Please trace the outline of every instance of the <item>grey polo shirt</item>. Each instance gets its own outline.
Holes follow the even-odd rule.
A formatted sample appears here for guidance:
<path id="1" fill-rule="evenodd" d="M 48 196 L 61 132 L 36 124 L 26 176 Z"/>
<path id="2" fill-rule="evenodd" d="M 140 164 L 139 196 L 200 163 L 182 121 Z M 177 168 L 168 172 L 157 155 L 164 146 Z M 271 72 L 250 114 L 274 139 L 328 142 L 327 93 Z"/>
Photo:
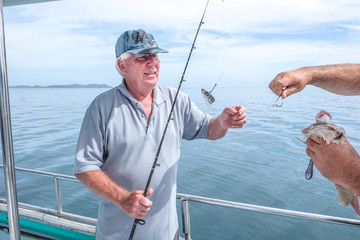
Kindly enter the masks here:
<path id="1" fill-rule="evenodd" d="M 155 86 L 154 91 L 154 97 L 152 113 L 148 120 L 142 104 L 131 96 L 123 82 L 122 84 L 98 96 L 88 108 L 84 118 L 78 142 L 74 169 L 76 174 L 96 170 L 102 170 L 114 181 L 119 185 L 129 191 L 144 190 L 176 93 L 175 88 Z M 208 134 L 208 127 L 211 117 L 199 110 L 186 94 L 180 92 L 164 140 L 158 161 L 160 166 L 155 169 L 150 186 L 155 192 L 148 198 L 153 201 L 153 205 L 145 217 L 146 225 L 138 225 L 133 239 L 173 239 L 178 227 L 176 208 L 176 183 L 178 162 L 180 155 L 181 140 L 206 139 Z M 100 200 L 96 233 L 97 239 L 128 239 L 134 219 L 128 215 L 119 208 L 105 199 Z"/>

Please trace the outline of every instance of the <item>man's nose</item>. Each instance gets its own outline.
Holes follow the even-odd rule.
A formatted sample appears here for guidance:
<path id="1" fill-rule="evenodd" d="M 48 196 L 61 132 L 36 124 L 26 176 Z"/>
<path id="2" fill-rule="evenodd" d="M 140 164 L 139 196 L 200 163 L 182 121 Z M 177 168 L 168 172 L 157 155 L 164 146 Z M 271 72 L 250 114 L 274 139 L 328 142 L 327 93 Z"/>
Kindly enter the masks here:
<path id="1" fill-rule="evenodd" d="M 148 59 L 148 63 L 152 64 L 156 64 L 160 62 L 158 57 L 156 56 L 154 56 L 150 55 Z"/>

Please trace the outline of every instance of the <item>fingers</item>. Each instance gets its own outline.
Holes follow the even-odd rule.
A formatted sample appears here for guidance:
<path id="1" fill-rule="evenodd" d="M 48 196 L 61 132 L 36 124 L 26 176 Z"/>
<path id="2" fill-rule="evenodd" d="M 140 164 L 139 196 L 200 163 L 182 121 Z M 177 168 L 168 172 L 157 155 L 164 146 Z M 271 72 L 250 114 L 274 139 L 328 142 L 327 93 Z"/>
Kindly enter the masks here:
<path id="1" fill-rule="evenodd" d="M 291 95 L 300 91 L 305 87 L 308 82 L 310 78 L 309 74 L 305 74 L 307 72 L 302 69 L 297 69 L 299 70 L 291 71 L 281 72 L 270 82 L 269 87 L 277 96 L 281 96 L 283 99 Z"/>
<path id="2" fill-rule="evenodd" d="M 152 206 L 152 201 L 151 201 L 147 198 L 145 197 L 141 197 L 143 198 L 139 198 L 141 199 L 139 200 L 141 204 L 145 207 L 149 207 Z M 147 196 L 150 196 L 152 193 L 152 189 L 149 189 L 147 193 Z M 143 190 L 142 192 L 142 196 L 143 196 L 144 192 Z"/>
<path id="3" fill-rule="evenodd" d="M 284 76 L 284 73 L 280 73 L 270 82 L 269 87 L 277 96 L 280 96 L 282 94 L 283 90 L 286 86 L 286 82 L 282 80 Z M 284 98 L 287 96 L 283 97 Z"/>
<path id="4" fill-rule="evenodd" d="M 288 72 L 281 72 L 270 82 L 269 87 L 277 96 L 281 96 L 283 99 L 292 94 L 295 93 L 295 87 L 292 85 L 294 84 L 293 82 L 292 75 Z"/>
<path id="5" fill-rule="evenodd" d="M 225 121 L 228 123 L 226 124 L 228 128 L 242 128 L 243 126 L 246 122 L 246 108 L 243 106 L 238 105 L 233 107 L 228 107 L 224 110 L 229 116 Z"/>
<path id="6" fill-rule="evenodd" d="M 246 113 L 243 114 L 238 118 L 233 119 L 232 122 L 232 126 L 230 127 L 235 128 L 242 128 L 243 126 L 247 121 L 246 117 Z"/>
<path id="7" fill-rule="evenodd" d="M 327 144 L 326 143 L 322 138 L 318 137 L 313 137 L 315 138 L 308 138 L 305 142 L 307 146 L 306 150 L 306 154 L 314 161 L 316 161 L 317 157 L 318 157 L 317 154 L 320 150 L 322 145 L 323 146 Z"/>
<path id="8" fill-rule="evenodd" d="M 149 188 L 146 195 L 147 197 L 151 195 L 153 193 L 153 189 L 151 188 Z"/>
<path id="9" fill-rule="evenodd" d="M 238 106 L 230 107 L 226 107 L 224 110 L 225 113 L 231 115 L 235 117 L 239 117 L 243 115 L 245 113 L 246 109 L 244 106 L 236 105 Z"/>
<path id="10" fill-rule="evenodd" d="M 125 203 L 123 209 L 128 215 L 138 219 L 142 219 L 147 213 L 152 205 L 152 201 L 147 198 L 142 195 L 144 195 L 144 191 L 142 191 L 138 190 L 138 191 L 131 192 L 127 198 Z M 154 189 L 150 188 L 147 192 L 147 196 L 151 195 Z"/>
<path id="11" fill-rule="evenodd" d="M 231 107 L 229 106 L 225 108 L 223 112 L 224 113 L 230 115 L 234 115 L 239 113 L 239 108 L 240 106 Z"/>

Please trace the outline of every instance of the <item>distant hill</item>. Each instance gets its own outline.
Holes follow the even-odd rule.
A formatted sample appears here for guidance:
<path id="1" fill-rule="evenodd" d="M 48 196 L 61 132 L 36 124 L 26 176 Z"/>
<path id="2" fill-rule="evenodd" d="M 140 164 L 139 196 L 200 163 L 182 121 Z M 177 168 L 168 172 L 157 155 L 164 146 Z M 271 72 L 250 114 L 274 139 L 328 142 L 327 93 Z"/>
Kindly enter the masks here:
<path id="1" fill-rule="evenodd" d="M 10 88 L 111 88 L 113 87 L 105 84 L 88 84 L 84 85 L 80 84 L 71 84 L 69 85 L 51 85 L 45 86 L 35 85 L 31 86 L 29 85 L 24 85 L 10 86 Z"/>

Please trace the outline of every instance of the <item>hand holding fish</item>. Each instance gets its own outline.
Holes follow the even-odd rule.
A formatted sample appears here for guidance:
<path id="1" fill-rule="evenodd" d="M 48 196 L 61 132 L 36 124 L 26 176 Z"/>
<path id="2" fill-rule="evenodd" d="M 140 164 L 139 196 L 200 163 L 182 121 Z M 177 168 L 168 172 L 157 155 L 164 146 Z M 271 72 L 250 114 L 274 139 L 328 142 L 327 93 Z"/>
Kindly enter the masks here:
<path id="1" fill-rule="evenodd" d="M 235 106 L 233 107 L 226 107 L 219 116 L 215 117 L 216 118 L 211 119 L 209 126 L 208 135 L 208 139 L 213 140 L 219 139 L 220 138 L 224 136 L 229 128 L 242 128 L 243 126 L 246 122 L 246 108 L 243 106 Z"/>
<path id="2" fill-rule="evenodd" d="M 311 158 L 310 162 L 313 162 L 320 172 L 327 178 L 335 184 L 340 203 L 345 207 L 351 204 L 356 213 L 360 216 L 358 198 L 360 183 L 360 158 L 353 147 L 349 143 L 345 135 L 345 131 L 342 127 L 335 125 L 332 121 L 332 116 L 328 112 L 321 110 L 316 116 L 316 123 L 310 125 L 302 130 L 302 132 L 307 138 L 306 142 L 307 147 L 306 152 Z"/>
<path id="3" fill-rule="evenodd" d="M 306 151 L 307 155 L 312 159 L 315 165 L 322 175 L 331 181 L 339 185 L 343 186 L 352 191 L 356 194 L 360 196 L 360 172 L 356 171 L 360 168 L 360 156 L 356 151 L 351 145 L 345 137 L 343 144 L 337 144 L 333 143 L 327 144 L 322 138 L 317 137 L 313 139 L 309 137 L 306 141 L 307 148 Z"/>

